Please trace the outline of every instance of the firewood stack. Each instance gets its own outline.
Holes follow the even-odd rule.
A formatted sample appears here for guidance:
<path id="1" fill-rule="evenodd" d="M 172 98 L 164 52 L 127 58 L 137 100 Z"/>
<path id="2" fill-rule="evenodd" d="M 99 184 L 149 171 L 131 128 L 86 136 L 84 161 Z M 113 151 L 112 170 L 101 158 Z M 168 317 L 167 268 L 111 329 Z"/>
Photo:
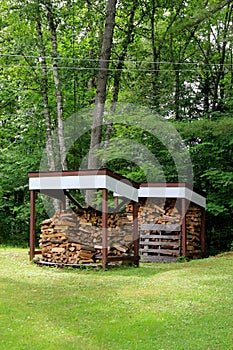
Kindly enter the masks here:
<path id="1" fill-rule="evenodd" d="M 139 204 L 139 227 L 145 224 L 148 225 L 157 225 L 157 230 L 141 230 L 140 237 L 140 253 L 143 261 L 166 261 L 166 259 L 171 258 L 175 259 L 179 256 L 181 243 L 181 236 L 180 231 L 175 231 L 173 230 L 169 232 L 169 225 L 181 225 L 181 217 L 179 207 L 178 209 L 176 200 L 171 199 L 145 198 L 141 198 Z"/>
<path id="2" fill-rule="evenodd" d="M 102 213 L 89 208 L 87 209 L 77 208 L 76 212 L 68 211 L 56 212 L 53 218 L 42 221 L 41 226 L 40 246 L 42 253 L 42 260 L 45 262 L 65 264 L 101 263 L 102 257 Z M 139 228 L 145 224 L 153 224 L 157 225 L 156 230 L 149 230 L 141 231 L 140 242 L 140 250 L 143 261 L 170 261 L 165 258 L 176 259 L 181 255 L 181 230 L 170 230 L 171 225 L 181 225 L 181 202 L 173 199 L 140 198 L 138 216 Z M 130 202 L 126 208 L 126 213 L 114 213 L 108 214 L 108 256 L 131 257 L 133 254 L 133 232 L 132 228 L 133 220 L 133 206 Z M 201 209 L 196 205 L 191 203 L 186 214 L 186 248 L 187 256 L 193 258 L 198 258 L 202 256 L 201 247 Z"/>
<path id="3" fill-rule="evenodd" d="M 186 214 L 186 221 L 187 243 L 187 255 L 188 257 L 197 258 L 201 258 L 202 254 L 201 247 L 201 210 L 197 205 L 191 204 Z"/>
<path id="4" fill-rule="evenodd" d="M 180 210 L 177 206 L 177 201 L 174 199 L 166 199 L 166 201 L 162 199 L 148 198 L 141 198 L 139 204 L 138 217 L 139 225 L 146 224 L 181 224 L 181 219 Z M 132 213 L 133 209 L 132 203 L 129 203 L 126 209 L 127 213 Z"/>
<path id="5" fill-rule="evenodd" d="M 142 261 L 172 261 L 181 255 L 181 231 L 166 231 L 166 225 L 169 229 L 169 225 L 182 225 L 181 208 L 181 202 L 175 199 L 141 198 L 139 204 L 139 215 L 138 219 L 140 228 L 144 224 L 161 224 L 161 230 L 153 230 L 141 231 L 140 236 L 140 252 L 142 256 Z M 187 211 L 186 216 L 186 256 L 192 258 L 199 258 L 202 256 L 201 245 L 201 211 L 200 207 L 192 203 L 191 203 Z M 131 203 L 127 208 L 127 212 L 132 212 L 133 208 Z"/>
<path id="6" fill-rule="evenodd" d="M 73 264 L 100 263 L 102 256 L 102 217 L 100 213 L 92 209 L 82 209 L 78 208 L 77 213 L 65 211 L 57 211 L 52 218 L 45 220 L 41 223 L 41 234 L 39 243 L 42 253 L 42 261 L 46 262 L 64 264 Z M 108 256 L 131 256 L 133 244 L 132 239 L 132 221 L 128 218 L 126 214 L 118 213 L 108 214 Z"/>

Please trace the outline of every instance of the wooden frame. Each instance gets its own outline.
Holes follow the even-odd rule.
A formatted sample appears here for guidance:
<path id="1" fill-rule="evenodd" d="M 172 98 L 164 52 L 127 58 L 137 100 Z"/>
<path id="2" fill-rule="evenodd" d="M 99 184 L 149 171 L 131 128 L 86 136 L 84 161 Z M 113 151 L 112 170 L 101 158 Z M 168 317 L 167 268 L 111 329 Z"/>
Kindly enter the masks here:
<path id="1" fill-rule="evenodd" d="M 145 183 L 139 184 L 134 182 L 107 169 L 91 169 L 93 170 L 42 172 L 30 172 L 28 175 L 29 179 L 30 201 L 30 248 L 29 255 L 31 261 L 36 254 L 41 254 L 41 251 L 35 249 L 35 224 L 36 208 L 35 204 L 37 191 L 48 196 L 59 199 L 64 206 L 66 197 L 70 197 L 68 189 L 102 189 L 102 264 L 103 268 L 107 268 L 109 262 L 126 260 L 132 262 L 138 267 L 139 262 L 139 244 L 138 221 L 138 198 L 144 196 L 154 198 L 175 198 L 181 202 L 181 213 L 182 217 L 181 234 L 181 254 L 186 257 L 186 244 L 187 240 L 186 225 L 186 218 L 185 214 L 188 205 L 191 201 L 196 204 L 201 208 L 201 250 L 203 257 L 205 250 L 205 215 L 206 193 L 194 190 L 185 183 Z M 112 191 L 116 194 L 115 205 L 115 209 L 119 208 L 117 198 L 119 196 L 133 202 L 133 225 L 132 230 L 134 250 L 134 257 L 108 257 L 108 232 L 107 228 L 108 208 L 108 191 Z M 156 230 L 162 230 L 166 231 L 167 227 L 163 228 L 164 225 L 161 224 Z"/>
<path id="2" fill-rule="evenodd" d="M 185 183 L 142 183 L 140 186 L 138 196 L 140 198 L 168 198 L 175 199 L 180 202 L 182 220 L 180 229 L 181 231 L 181 245 L 180 256 L 187 256 L 187 240 L 186 217 L 186 213 L 188 208 L 191 203 L 196 205 L 200 208 L 201 212 L 201 255 L 204 256 L 205 252 L 205 217 L 206 195 L 203 191 L 198 191 Z M 147 239 L 145 243 L 145 249 L 148 245 L 147 249 L 141 250 L 140 251 L 143 255 L 143 261 L 159 261 L 156 257 L 148 256 L 147 252 L 154 253 L 151 249 L 149 239 Z M 147 229 L 153 226 L 153 230 L 150 228 L 151 230 L 166 231 L 166 225 L 158 224 L 157 225 L 143 224 L 140 230 L 143 236 L 143 231 Z M 172 231 L 175 231 L 175 225 L 168 225 L 173 227 Z M 164 257 L 159 260 L 163 261 L 167 261 L 165 257 Z M 155 249 L 155 254 L 159 250 Z M 161 250 L 162 253 L 166 253 L 165 251 Z"/>
<path id="3" fill-rule="evenodd" d="M 182 225 L 182 250 L 181 248 L 182 256 L 186 257 L 186 244 L 187 240 L 186 227 L 186 199 L 184 198 L 182 198 L 181 203 L 181 207 Z"/>
<path id="4" fill-rule="evenodd" d="M 180 243 L 182 238 L 181 231 L 181 225 L 177 224 L 142 224 L 140 228 L 140 238 L 141 242 L 140 241 L 142 247 L 138 249 L 141 254 L 143 253 L 143 261 L 153 262 L 154 261 L 161 261 L 165 262 L 172 261 L 176 261 L 176 258 L 167 257 L 166 254 L 174 254 L 180 255 Z M 165 234 L 162 232 L 168 233 L 175 231 L 180 231 L 180 235 L 173 235 Z M 167 247 L 172 247 L 178 243 L 178 249 L 168 249 Z M 146 234 L 145 231 L 157 231 L 161 234 L 156 233 L 152 233 Z M 147 253 L 154 253 L 156 256 L 149 255 Z M 173 242 L 162 241 L 164 240 L 172 240 Z M 142 243 L 145 239 L 145 244 Z M 163 253 L 165 255 L 159 255 Z M 149 241 L 152 239 L 153 241 Z M 153 240 L 155 239 L 158 241 Z"/>
<path id="5" fill-rule="evenodd" d="M 30 250 L 29 252 L 30 260 L 32 260 L 36 254 L 41 254 L 41 250 L 35 251 L 35 224 L 36 210 L 35 206 L 36 196 L 36 192 L 40 192 L 51 197 L 57 198 L 61 200 L 63 206 L 65 201 L 65 197 L 69 196 L 67 190 L 71 188 L 102 189 L 102 267 L 106 269 L 109 262 L 116 261 L 128 261 L 134 263 L 137 267 L 139 263 L 138 223 L 137 220 L 137 198 L 138 200 L 137 193 L 139 185 L 125 178 L 106 169 L 102 169 L 98 170 L 73 171 L 55 172 L 45 172 L 39 173 L 33 172 L 28 174 L 29 179 L 30 201 Z M 128 195 L 128 199 L 134 200 L 134 213 L 133 226 L 134 256 L 132 257 L 108 257 L 108 241 L 107 230 L 108 208 L 108 190 L 113 191 L 117 189 L 123 196 Z M 69 181 L 62 181 L 68 177 L 69 177 Z M 66 184 L 70 184 L 70 188 L 66 188 Z M 52 182 L 51 183 L 51 179 L 56 181 Z M 98 188 L 99 185 L 104 187 Z"/>

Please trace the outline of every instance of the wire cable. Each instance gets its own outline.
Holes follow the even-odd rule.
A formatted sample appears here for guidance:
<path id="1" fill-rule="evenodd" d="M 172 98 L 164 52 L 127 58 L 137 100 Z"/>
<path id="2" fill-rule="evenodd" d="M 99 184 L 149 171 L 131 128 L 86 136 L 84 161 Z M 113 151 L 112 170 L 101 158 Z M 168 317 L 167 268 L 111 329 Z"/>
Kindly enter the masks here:
<path id="1" fill-rule="evenodd" d="M 231 63 L 226 63 L 222 64 L 218 63 L 190 62 L 179 62 L 157 61 L 135 60 L 127 60 L 121 61 L 123 60 L 110 59 L 112 60 L 105 60 L 105 62 L 114 63 L 127 63 L 140 64 L 144 63 L 149 64 L 158 64 L 163 65 L 163 64 L 167 65 L 171 64 L 180 65 L 191 65 L 210 66 L 217 66 L 215 65 L 224 66 L 233 66 L 233 64 Z M 97 62 L 97 63 L 101 60 L 98 58 L 81 58 L 63 57 L 43 56 L 44 59 L 59 60 L 69 60 L 75 62 L 75 61 L 80 62 Z M 27 58 L 31 58 L 36 59 L 40 62 L 41 56 L 31 55 L 9 54 L 0 54 L 0 57 L 16 57 L 24 59 Z"/>

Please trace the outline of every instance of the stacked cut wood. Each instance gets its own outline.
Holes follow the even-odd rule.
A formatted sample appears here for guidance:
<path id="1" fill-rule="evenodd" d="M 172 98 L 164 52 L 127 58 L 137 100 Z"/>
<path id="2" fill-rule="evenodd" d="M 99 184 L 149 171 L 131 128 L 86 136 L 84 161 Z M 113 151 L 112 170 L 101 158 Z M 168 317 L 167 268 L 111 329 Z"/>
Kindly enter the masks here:
<path id="1" fill-rule="evenodd" d="M 190 257 L 195 258 L 199 258 L 202 256 L 201 245 L 201 210 L 197 205 L 191 204 L 188 209 L 186 215 L 186 223 L 187 243 L 187 247 L 186 245 L 187 252 L 187 256 Z"/>
<path id="2" fill-rule="evenodd" d="M 181 232 L 177 230 L 177 231 L 168 232 L 162 230 L 167 227 L 163 225 L 182 225 L 181 208 L 181 203 L 179 200 L 175 199 L 141 198 L 139 205 L 139 227 L 144 224 L 160 224 L 163 229 L 159 230 L 148 230 L 140 233 L 143 238 L 140 238 L 140 249 L 142 257 L 142 260 L 153 261 L 159 260 L 158 257 L 166 256 L 175 258 L 181 255 Z M 191 203 L 186 213 L 186 256 L 192 258 L 199 258 L 202 256 L 201 245 L 201 208 L 193 203 Z M 132 212 L 132 204 L 128 204 L 127 212 Z M 152 245 L 154 241 L 156 244 Z"/>
<path id="3" fill-rule="evenodd" d="M 180 255 L 181 239 L 181 235 L 180 230 L 166 231 L 166 226 L 173 225 L 177 226 L 181 225 L 181 217 L 180 210 L 178 203 L 175 199 L 169 199 L 145 198 L 141 198 L 139 205 L 139 227 L 144 224 L 150 224 L 161 225 L 161 230 L 149 230 L 142 232 L 141 230 L 140 247 L 140 251 L 143 258 L 142 260 L 155 260 L 159 257 L 164 257 L 168 256 L 176 258 Z M 132 205 L 128 205 L 128 211 L 132 211 Z M 154 259 L 151 259 L 153 255 Z"/>
<path id="4" fill-rule="evenodd" d="M 77 213 L 65 211 L 57 211 L 52 218 L 45 220 L 41 223 L 41 234 L 39 243 L 42 253 L 42 261 L 53 263 L 68 264 L 95 263 L 101 262 L 102 257 L 102 214 L 91 209 L 82 209 L 78 208 Z M 132 239 L 132 220 L 129 219 L 126 214 L 120 213 L 108 214 L 108 256 L 131 256 L 133 244 Z"/>
<path id="5" fill-rule="evenodd" d="M 139 225 L 144 224 L 181 224 L 181 218 L 180 211 L 177 205 L 177 201 L 174 199 L 165 199 L 167 200 L 151 198 L 145 199 L 147 198 L 141 198 L 139 204 L 138 215 L 138 219 Z M 132 203 L 129 203 L 126 210 L 128 213 L 132 213 L 133 207 Z"/>

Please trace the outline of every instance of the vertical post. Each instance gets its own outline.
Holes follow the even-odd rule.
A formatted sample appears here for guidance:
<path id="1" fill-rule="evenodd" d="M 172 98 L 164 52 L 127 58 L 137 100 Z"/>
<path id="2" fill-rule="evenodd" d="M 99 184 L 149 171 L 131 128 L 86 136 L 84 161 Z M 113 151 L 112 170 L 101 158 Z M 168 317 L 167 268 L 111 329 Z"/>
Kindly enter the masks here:
<path id="1" fill-rule="evenodd" d="M 108 242 L 107 231 L 108 213 L 108 190 L 104 188 L 102 194 L 102 259 L 103 269 L 106 269 L 108 261 L 107 262 L 108 248 Z"/>
<path id="2" fill-rule="evenodd" d="M 30 259 L 31 261 L 34 257 L 35 253 L 35 192 L 34 190 L 30 190 L 30 251 L 29 253 Z"/>
<path id="3" fill-rule="evenodd" d="M 138 221 L 138 204 L 137 202 L 133 202 L 133 233 L 134 251 L 134 262 L 135 266 L 138 266 L 139 264 L 139 238 Z"/>
<path id="4" fill-rule="evenodd" d="M 205 250 L 205 208 L 202 207 L 201 210 L 201 248 L 202 256 L 204 256 Z"/>
<path id="5" fill-rule="evenodd" d="M 66 203 L 67 199 L 66 196 L 66 192 L 64 191 L 62 192 L 61 190 L 61 209 L 62 211 L 66 210 Z"/>
<path id="6" fill-rule="evenodd" d="M 114 209 L 116 212 L 118 205 L 118 196 L 115 196 L 114 199 Z"/>
<path id="7" fill-rule="evenodd" d="M 186 256 L 186 199 L 184 198 L 182 198 L 182 204 L 181 202 L 182 211 L 181 209 L 182 215 L 182 256 Z"/>

